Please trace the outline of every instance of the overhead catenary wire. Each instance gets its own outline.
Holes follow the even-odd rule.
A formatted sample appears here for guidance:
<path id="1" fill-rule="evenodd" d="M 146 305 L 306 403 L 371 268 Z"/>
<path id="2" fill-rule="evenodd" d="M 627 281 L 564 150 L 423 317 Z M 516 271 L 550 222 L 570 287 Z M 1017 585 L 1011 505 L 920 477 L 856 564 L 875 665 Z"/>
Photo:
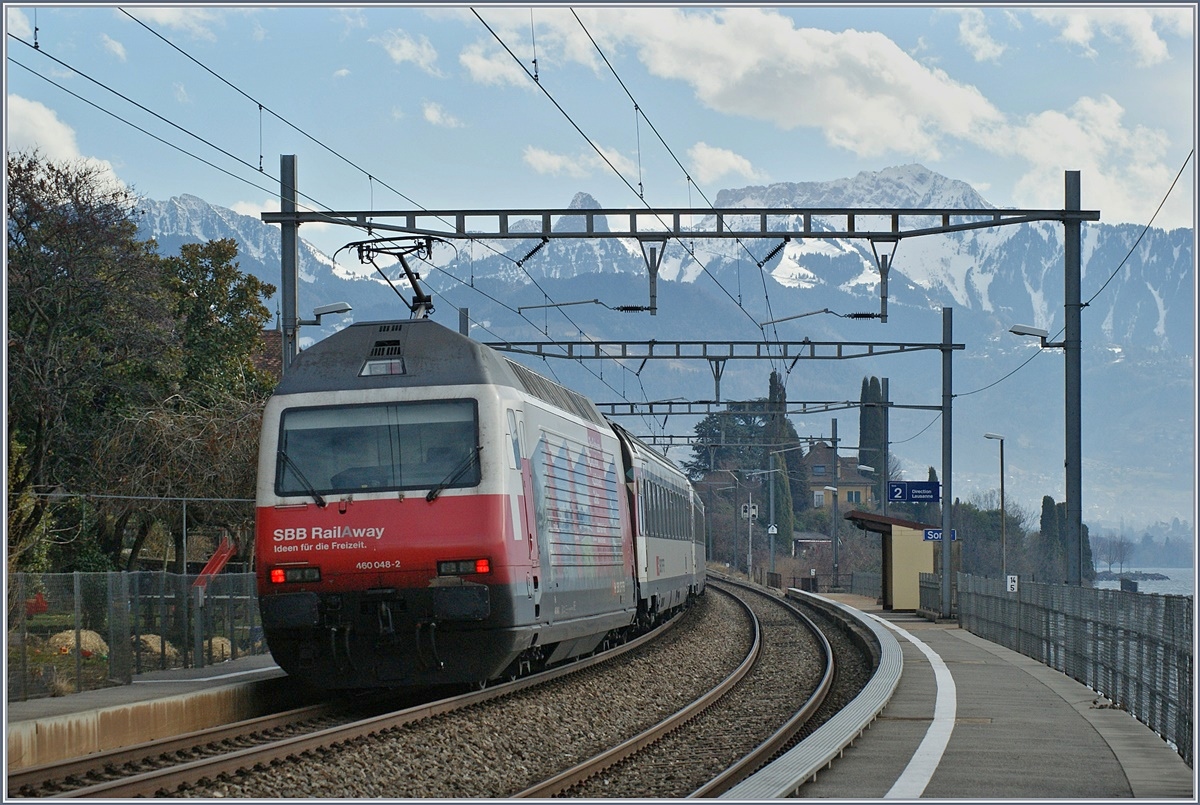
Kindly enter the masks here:
<path id="1" fill-rule="evenodd" d="M 604 52 L 573 8 L 572 14 L 587 37 L 634 106 L 635 114 L 635 123 L 643 119 L 683 174 L 690 190 L 694 182 L 689 172 L 662 135 L 654 125 Z M 766 258 L 756 261 L 763 284 L 764 300 L 768 313 L 768 319 L 774 319 L 773 310 L 763 268 L 765 263 L 783 249 L 781 245 Z M 639 128 L 638 143 L 639 190 L 642 191 L 641 172 L 641 145 Z M 710 209 L 715 209 L 714 204 L 697 184 L 696 189 Z M 739 238 L 736 243 L 754 260 L 754 255 L 746 244 Z M 685 250 L 699 264 L 694 254 L 694 247 L 689 251 L 685 245 Z M 780 341 L 777 327 L 773 328 L 776 344 Z M 764 330 L 760 327 L 765 343 L 770 343 Z M 737 304 L 742 307 L 742 297 L 739 289 Z M 639 191 L 639 197 L 644 201 L 644 194 Z M 791 373 L 789 368 L 785 373 Z M 679 243 L 683 245 L 682 238 Z"/>
<path id="2" fill-rule="evenodd" d="M 541 82 L 537 82 L 538 87 L 571 125 L 596 153 L 600 158 L 626 186 L 634 195 L 638 195 L 637 191 L 625 176 L 614 166 L 609 158 L 604 153 L 579 126 Z M 473 7 L 472 12 L 484 27 L 489 31 L 499 44 L 513 59 L 520 68 L 532 79 L 528 69 L 497 33 L 493 30 Z M 732 301 L 737 302 L 729 292 L 716 278 L 702 262 L 696 260 L 703 270 Z M 738 303 L 739 309 L 753 322 L 753 317 Z"/>
<path id="3" fill-rule="evenodd" d="M 204 164 L 236 180 L 262 191 L 270 193 L 272 190 L 237 175 L 195 154 L 156 135 L 109 110 L 105 109 L 94 102 L 81 96 L 24 64 L 10 56 L 6 59 L 11 63 L 26 70 L 35 76 L 58 88 L 69 95 L 124 124 L 144 134 L 152 139 Z"/>
<path id="4" fill-rule="evenodd" d="M 266 111 L 330 153 L 365 175 L 372 184 L 377 181 L 410 203 L 425 210 L 420 204 L 376 177 L 312 135 L 297 126 L 239 88 L 146 25 L 121 9 L 124 13 L 163 42 L 230 88 L 255 104 L 260 114 L 260 138 L 261 134 L 261 112 Z M 96 85 L 144 111 L 166 124 L 196 139 L 248 169 L 273 178 L 262 167 L 262 147 L 260 141 L 260 159 L 257 167 L 132 99 L 39 48 L 34 48 L 63 67 L 84 77 Z M 275 191 L 246 179 L 156 135 L 92 101 L 88 100 L 9 57 L 11 61 L 74 97 L 177 151 L 257 189 L 270 193 Z M 497 250 L 489 244 L 483 243 L 486 248 L 516 264 L 512 257 Z M 330 209 L 306 193 L 297 194 L 326 210 Z M 26 46 L 30 44 L 12 34 L 8 35 Z M 355 225 L 369 232 L 370 224 Z M 525 321 L 532 325 L 528 318 L 521 316 Z M 627 367 L 621 366 L 626 371 L 630 371 Z"/>

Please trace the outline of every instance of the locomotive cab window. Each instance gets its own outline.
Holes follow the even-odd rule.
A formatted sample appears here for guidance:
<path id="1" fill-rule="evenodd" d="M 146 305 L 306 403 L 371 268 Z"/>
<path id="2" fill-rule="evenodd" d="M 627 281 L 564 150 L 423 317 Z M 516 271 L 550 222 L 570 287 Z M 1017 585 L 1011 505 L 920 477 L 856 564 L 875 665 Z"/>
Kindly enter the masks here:
<path id="1" fill-rule="evenodd" d="M 480 481 L 477 406 L 473 399 L 289 409 L 282 416 L 275 490 L 281 496 L 323 493 L 367 492 L 443 486 L 449 488 L 476 486 Z"/>

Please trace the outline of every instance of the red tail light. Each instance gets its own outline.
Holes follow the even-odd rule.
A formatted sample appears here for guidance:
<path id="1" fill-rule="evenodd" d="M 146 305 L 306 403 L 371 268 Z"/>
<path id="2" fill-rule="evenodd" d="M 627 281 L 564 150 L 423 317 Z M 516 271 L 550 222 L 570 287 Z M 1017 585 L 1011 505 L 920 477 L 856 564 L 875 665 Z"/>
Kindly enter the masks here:
<path id="1" fill-rule="evenodd" d="M 452 576 L 490 573 L 490 559 L 484 558 L 478 559 L 439 561 L 437 567 L 439 576 Z"/>
<path id="2" fill-rule="evenodd" d="M 272 584 L 303 582 L 315 582 L 321 579 L 320 569 L 311 566 L 291 567 L 284 568 L 280 567 L 272 568 L 268 574 Z"/>

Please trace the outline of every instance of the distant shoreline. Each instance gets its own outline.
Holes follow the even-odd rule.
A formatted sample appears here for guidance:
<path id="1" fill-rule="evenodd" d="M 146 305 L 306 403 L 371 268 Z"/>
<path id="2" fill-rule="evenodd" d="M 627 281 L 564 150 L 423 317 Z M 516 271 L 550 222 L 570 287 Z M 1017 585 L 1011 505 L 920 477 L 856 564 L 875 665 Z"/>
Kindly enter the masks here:
<path id="1" fill-rule="evenodd" d="M 1138 581 L 1153 580 L 1157 581 L 1164 580 L 1170 580 L 1168 576 L 1158 573 L 1139 571 L 1111 572 L 1113 571 L 1097 571 L 1095 578 L 1096 581 L 1116 581 L 1123 578 Z"/>

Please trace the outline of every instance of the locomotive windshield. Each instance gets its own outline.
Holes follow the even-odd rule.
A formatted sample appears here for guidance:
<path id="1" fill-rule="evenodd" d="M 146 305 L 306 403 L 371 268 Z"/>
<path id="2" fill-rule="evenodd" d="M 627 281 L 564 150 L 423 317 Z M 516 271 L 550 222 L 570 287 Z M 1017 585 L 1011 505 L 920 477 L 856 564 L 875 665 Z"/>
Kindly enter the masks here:
<path id="1" fill-rule="evenodd" d="M 289 409 L 282 414 L 279 449 L 281 456 L 276 469 L 276 493 L 282 496 L 408 489 L 470 487 L 480 483 L 479 462 L 474 460 L 478 443 L 477 407 L 474 400 L 449 400 Z"/>

